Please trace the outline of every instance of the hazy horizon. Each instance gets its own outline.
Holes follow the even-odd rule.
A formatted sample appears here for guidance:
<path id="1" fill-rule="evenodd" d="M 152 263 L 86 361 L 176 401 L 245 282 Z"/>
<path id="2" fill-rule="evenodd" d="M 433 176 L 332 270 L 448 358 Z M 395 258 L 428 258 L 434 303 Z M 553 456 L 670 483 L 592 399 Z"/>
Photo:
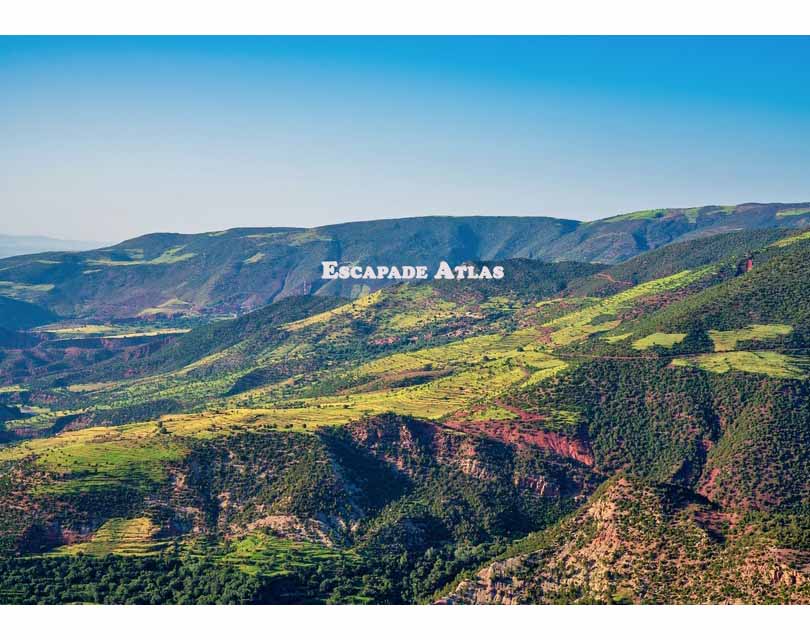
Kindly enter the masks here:
<path id="1" fill-rule="evenodd" d="M 0 110 L 0 207 L 3 233 L 110 243 L 153 232 L 197 233 L 237 227 L 318 226 L 375 219 L 441 215 L 545 216 L 586 221 L 649 208 L 807 201 L 806 152 L 810 126 L 810 38 L 728 37 L 440 38 L 232 37 L 1 37 L 0 80 L 5 91 Z"/>

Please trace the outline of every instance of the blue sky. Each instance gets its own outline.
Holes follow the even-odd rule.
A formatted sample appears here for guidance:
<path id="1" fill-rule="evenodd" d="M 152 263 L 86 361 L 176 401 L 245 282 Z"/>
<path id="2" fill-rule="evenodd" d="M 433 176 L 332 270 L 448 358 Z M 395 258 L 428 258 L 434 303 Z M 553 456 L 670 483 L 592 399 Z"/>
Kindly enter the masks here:
<path id="1" fill-rule="evenodd" d="M 541 215 L 588 219 L 652 207 L 810 200 L 810 38 L 0 38 L 0 233 L 39 234 L 90 240 L 115 240 L 155 231 L 195 232 L 237 226 L 318 225 L 351 220 L 436 214 Z"/>

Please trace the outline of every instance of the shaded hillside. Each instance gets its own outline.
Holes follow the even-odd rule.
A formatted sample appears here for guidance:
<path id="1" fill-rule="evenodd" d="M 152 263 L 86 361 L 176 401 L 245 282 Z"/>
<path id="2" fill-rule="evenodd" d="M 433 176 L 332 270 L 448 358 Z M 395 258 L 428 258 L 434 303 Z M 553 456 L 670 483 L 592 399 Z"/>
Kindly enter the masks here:
<path id="1" fill-rule="evenodd" d="M 810 203 L 790 204 L 766 204 L 748 203 L 735 206 L 708 206 L 685 209 L 656 209 L 631 213 L 582 224 L 574 231 L 553 244 L 552 252 L 555 259 L 612 263 L 622 262 L 641 253 L 678 240 L 686 240 L 744 229 L 759 229 L 771 227 L 797 227 L 806 226 L 810 217 Z"/>
<path id="2" fill-rule="evenodd" d="M 8 297 L 0 296 L 0 328 L 11 330 L 27 329 L 49 323 L 56 320 L 57 316 L 43 307 Z"/>

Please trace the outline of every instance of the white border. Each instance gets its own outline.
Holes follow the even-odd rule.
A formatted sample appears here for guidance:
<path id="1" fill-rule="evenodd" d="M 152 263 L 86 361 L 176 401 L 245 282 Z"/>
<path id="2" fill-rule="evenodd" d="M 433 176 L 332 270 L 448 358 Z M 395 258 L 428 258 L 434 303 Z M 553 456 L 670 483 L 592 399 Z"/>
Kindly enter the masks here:
<path id="1" fill-rule="evenodd" d="M 44 637 L 43 631 L 48 630 L 61 640 L 142 640 L 146 639 L 231 640 L 274 638 L 339 640 L 450 640 L 472 638 L 511 640 L 542 638 L 617 640 L 642 640 L 676 638 L 757 638 L 792 635 L 806 628 L 810 613 L 810 608 L 798 606 L 523 606 L 403 607 L 360 605 L 356 606 L 220 606 L 197 606 L 2 607 L 3 627 L 8 637 Z"/>
<path id="2" fill-rule="evenodd" d="M 810 33 L 810 7 L 805 0 L 659 0 L 292 0 L 284 2 L 273 0 L 65 0 L 17 0 L 2 3 L 0 34 L 142 34 L 155 35 L 178 34 L 360 34 L 431 34 L 654 34 L 658 35 L 699 34 L 780 34 L 803 35 Z"/>
<path id="3" fill-rule="evenodd" d="M 768 2 L 689 0 L 659 2 L 635 0 L 550 2 L 458 0 L 416 0 L 393 2 L 382 0 L 300 0 L 284 3 L 231 0 L 227 2 L 147 0 L 27 0 L 2 6 L 2 34 L 379 34 L 738 34 L 807 34 L 810 30 L 810 9 L 807 2 L 772 0 Z M 175 638 L 231 640 L 250 637 L 337 638 L 365 639 L 480 638 L 589 637 L 601 640 L 661 637 L 708 637 L 759 638 L 808 628 L 810 608 L 798 607 L 367 607 L 1 607 L 3 630 L 8 637 L 51 636 L 64 640 Z"/>

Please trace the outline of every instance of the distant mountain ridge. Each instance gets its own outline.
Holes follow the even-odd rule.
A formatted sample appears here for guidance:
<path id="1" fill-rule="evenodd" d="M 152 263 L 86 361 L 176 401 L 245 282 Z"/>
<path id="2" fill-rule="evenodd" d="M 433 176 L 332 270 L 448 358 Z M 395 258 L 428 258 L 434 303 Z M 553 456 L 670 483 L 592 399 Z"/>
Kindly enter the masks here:
<path id="1" fill-rule="evenodd" d="M 93 242 L 61 239 L 42 236 L 23 236 L 0 234 L 0 258 L 50 251 L 80 251 L 92 249 L 102 246 L 104 242 Z"/>
<path id="2" fill-rule="evenodd" d="M 526 258 L 550 262 L 567 261 L 615 264 L 673 242 L 735 231 L 810 225 L 810 203 L 749 204 L 641 211 L 590 222 L 542 217 L 425 217 L 347 223 L 313 228 L 245 228 L 198 234 L 159 233 L 141 236 L 107 248 L 74 253 L 56 252 L 0 259 L 0 295 L 38 304 L 62 316 L 102 318 L 153 317 L 244 312 L 286 297 L 311 293 L 353 298 L 388 283 L 321 280 L 320 263 L 325 260 L 364 264 L 425 264 L 432 268 L 441 260 L 452 262 Z"/>

